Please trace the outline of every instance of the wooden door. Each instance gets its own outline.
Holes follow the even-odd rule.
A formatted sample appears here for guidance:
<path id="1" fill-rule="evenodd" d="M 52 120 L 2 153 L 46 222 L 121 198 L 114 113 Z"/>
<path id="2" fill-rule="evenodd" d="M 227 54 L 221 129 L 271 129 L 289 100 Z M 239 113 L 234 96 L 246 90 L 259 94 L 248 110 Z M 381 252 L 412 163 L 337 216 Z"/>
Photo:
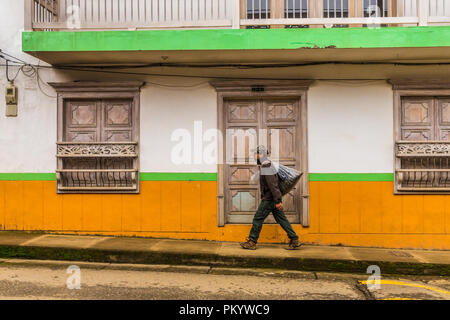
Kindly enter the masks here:
<path id="1" fill-rule="evenodd" d="M 272 99 L 268 100 L 257 99 L 253 100 L 227 100 L 224 105 L 225 137 L 224 187 L 225 193 L 225 223 L 251 223 L 261 199 L 259 187 L 259 177 L 252 179 L 254 175 L 260 173 L 250 150 L 262 143 L 272 150 L 271 158 L 277 157 L 280 163 L 300 170 L 301 143 L 300 128 L 300 113 L 298 100 L 282 99 Z M 300 223 L 301 200 L 301 187 L 299 183 L 294 190 L 283 198 L 285 213 L 291 223 Z M 274 217 L 268 216 L 266 223 L 275 223 Z M 278 143 L 279 148 L 275 148 Z"/>
<path id="2" fill-rule="evenodd" d="M 101 144 L 115 142 L 128 142 L 133 140 L 133 130 L 135 129 L 132 100 L 128 99 L 113 99 L 99 100 L 69 100 L 65 103 L 64 110 L 64 121 L 63 136 L 64 142 L 95 143 Z M 123 172 L 88 172 L 84 173 L 74 172 L 63 173 L 64 185 L 69 187 L 92 186 L 127 186 L 131 180 L 131 173 Z M 68 158 L 63 160 L 63 167 L 66 169 L 89 170 L 101 169 L 103 170 L 116 169 L 132 169 L 134 160 L 129 158 L 113 157 L 109 158 L 105 157 L 83 157 L 81 158 Z"/>
<path id="3" fill-rule="evenodd" d="M 402 99 L 400 111 L 400 130 L 399 135 L 401 141 L 418 141 L 426 143 L 428 141 L 446 141 L 450 140 L 450 98 L 428 97 L 406 97 Z M 430 157 L 408 157 L 398 160 L 402 169 L 412 169 L 402 174 L 402 187 L 424 188 L 439 187 L 448 187 L 450 183 L 448 172 L 443 172 L 438 170 L 449 169 L 449 163 L 448 158 L 444 157 L 434 157 L 430 155 Z"/>
<path id="4" fill-rule="evenodd" d="M 436 99 L 435 104 L 437 108 L 437 121 L 436 136 L 436 140 L 442 141 L 446 141 L 450 140 L 450 97 Z"/>
<path id="5" fill-rule="evenodd" d="M 64 113 L 65 122 L 64 129 L 64 142 L 121 142 L 132 141 L 133 125 L 132 101 L 127 99 L 124 100 L 119 99 L 115 100 L 70 100 L 66 102 Z"/>
<path id="6" fill-rule="evenodd" d="M 450 140 L 450 98 L 444 97 L 408 97 L 402 99 L 401 112 L 400 116 L 401 118 L 401 140 L 406 141 L 445 141 Z"/>
<path id="7" fill-rule="evenodd" d="M 433 98 L 429 97 L 409 97 L 403 99 L 400 112 L 401 124 L 400 139 L 404 141 L 429 141 L 435 139 L 435 115 L 433 104 Z"/>
<path id="8" fill-rule="evenodd" d="M 113 99 L 115 100 L 102 100 L 101 107 L 102 112 L 101 137 L 101 142 L 127 142 L 132 141 L 134 124 L 133 126 L 133 106 L 131 100 Z M 129 158 L 105 158 L 102 162 L 102 169 L 129 169 L 133 168 L 133 159 Z M 127 186 L 131 180 L 131 173 L 122 172 L 118 173 L 107 172 L 102 174 L 102 179 L 119 186 Z"/>
<path id="9" fill-rule="evenodd" d="M 101 141 L 101 101 L 95 100 L 70 100 L 65 103 L 64 110 L 64 136 L 63 141 L 67 142 L 92 143 Z M 95 174 L 86 174 L 75 172 L 66 172 L 60 175 L 65 187 L 78 187 L 84 184 L 86 186 L 97 186 L 100 182 L 100 177 Z M 62 160 L 64 169 L 89 170 L 102 169 L 101 158 L 86 157 L 84 158 L 66 158 Z"/>

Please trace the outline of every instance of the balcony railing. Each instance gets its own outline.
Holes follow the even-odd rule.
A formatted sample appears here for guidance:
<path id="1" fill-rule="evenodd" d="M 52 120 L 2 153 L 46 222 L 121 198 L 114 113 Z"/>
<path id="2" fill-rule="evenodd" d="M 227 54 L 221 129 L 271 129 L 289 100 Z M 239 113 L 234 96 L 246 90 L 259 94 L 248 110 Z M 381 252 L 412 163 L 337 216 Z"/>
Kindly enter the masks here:
<path id="1" fill-rule="evenodd" d="M 57 142 L 57 151 L 58 167 L 56 171 L 57 183 L 57 188 L 59 193 L 81 192 L 101 192 L 110 193 L 137 192 L 139 172 L 137 164 L 138 154 L 138 146 L 137 142 L 117 142 L 103 143 L 97 142 L 91 143 L 69 142 Z"/>
<path id="2" fill-rule="evenodd" d="M 104 30 L 121 29 L 125 30 L 146 29 L 215 28 L 301 28 L 313 26 L 318 27 L 361 27 L 450 25 L 450 0 L 25 0 L 25 30 Z"/>
<path id="3" fill-rule="evenodd" d="M 412 193 L 422 192 L 450 192 L 450 141 L 400 141 L 396 143 L 396 154 L 395 183 L 397 192 L 408 192 Z"/>

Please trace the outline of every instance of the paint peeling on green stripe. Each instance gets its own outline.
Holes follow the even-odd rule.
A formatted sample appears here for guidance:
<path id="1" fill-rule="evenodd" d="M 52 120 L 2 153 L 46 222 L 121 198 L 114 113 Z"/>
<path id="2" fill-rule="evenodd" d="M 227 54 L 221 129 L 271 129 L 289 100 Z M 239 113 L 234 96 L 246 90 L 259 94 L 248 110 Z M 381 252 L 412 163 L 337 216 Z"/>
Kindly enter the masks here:
<path id="1" fill-rule="evenodd" d="M 54 173 L 0 173 L 0 181 L 55 181 L 56 179 L 56 174 Z"/>
<path id="2" fill-rule="evenodd" d="M 294 29 L 219 29 L 197 30 L 146 30 L 124 31 L 94 31 L 72 32 L 63 31 L 41 32 L 22 32 L 22 49 L 26 52 L 70 52 L 127 51 L 202 50 L 243 50 L 318 48 L 389 48 L 412 47 L 450 47 L 450 26 L 428 26 L 426 27 L 399 27 L 373 28 L 316 28 Z"/>
<path id="3" fill-rule="evenodd" d="M 393 173 L 309 173 L 309 181 L 374 181 L 381 182 L 386 181 L 390 182 L 394 181 L 394 177 Z"/>
<path id="4" fill-rule="evenodd" d="M 141 181 L 217 181 L 217 173 L 140 173 L 140 177 Z"/>

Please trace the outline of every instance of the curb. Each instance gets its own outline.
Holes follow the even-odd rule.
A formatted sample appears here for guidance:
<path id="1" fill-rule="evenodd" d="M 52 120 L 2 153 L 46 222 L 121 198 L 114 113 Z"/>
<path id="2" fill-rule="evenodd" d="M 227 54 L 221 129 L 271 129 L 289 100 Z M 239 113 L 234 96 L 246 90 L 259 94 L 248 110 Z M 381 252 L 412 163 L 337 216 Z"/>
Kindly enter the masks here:
<path id="1" fill-rule="evenodd" d="M 333 272 L 365 274 L 369 265 L 378 265 L 384 274 L 405 275 L 450 276 L 450 265 L 441 264 L 374 261 L 338 260 L 326 259 L 302 258 L 281 257 L 277 258 L 230 256 L 202 253 L 185 253 L 163 252 L 133 251 L 116 250 L 82 249 L 54 247 L 22 246 L 0 245 L 0 258 L 10 258 L 90 262 L 132 264 L 155 265 L 170 265 L 199 266 L 217 268 L 244 268 L 273 269 L 309 272 Z"/>

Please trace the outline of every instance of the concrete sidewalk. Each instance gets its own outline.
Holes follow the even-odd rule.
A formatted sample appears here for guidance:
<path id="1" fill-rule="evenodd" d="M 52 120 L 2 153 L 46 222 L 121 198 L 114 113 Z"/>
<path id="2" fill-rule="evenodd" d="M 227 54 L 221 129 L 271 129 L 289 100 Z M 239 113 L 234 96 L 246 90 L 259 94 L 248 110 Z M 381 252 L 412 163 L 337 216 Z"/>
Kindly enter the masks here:
<path id="1" fill-rule="evenodd" d="M 39 234 L 19 232 L 9 232 L 1 231 L 0 236 L 0 258 L 13 258 L 120 263 L 148 264 L 187 265 L 239 268 L 268 268 L 303 271 L 316 271 L 366 273 L 367 267 L 371 265 L 379 265 L 382 274 L 400 274 L 450 276 L 450 251 L 420 250 L 390 249 L 332 246 L 322 246 L 304 245 L 298 250 L 285 250 L 286 245 L 268 244 L 258 244 L 258 249 L 254 251 L 242 250 L 237 242 L 219 242 L 188 240 L 179 240 L 112 237 Z"/>

